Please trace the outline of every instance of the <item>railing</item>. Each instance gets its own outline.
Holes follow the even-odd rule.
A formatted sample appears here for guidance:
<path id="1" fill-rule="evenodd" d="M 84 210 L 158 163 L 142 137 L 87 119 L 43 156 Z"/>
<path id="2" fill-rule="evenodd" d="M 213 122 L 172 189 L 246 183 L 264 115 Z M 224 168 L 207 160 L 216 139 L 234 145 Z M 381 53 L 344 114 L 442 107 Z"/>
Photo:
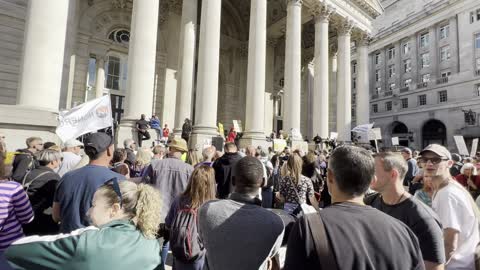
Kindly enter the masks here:
<path id="1" fill-rule="evenodd" d="M 425 88 L 429 85 L 428 84 L 427 82 L 421 82 L 423 83 L 418 83 L 417 85 L 417 89 L 424 88 Z"/>
<path id="2" fill-rule="evenodd" d="M 400 88 L 399 92 L 400 90 L 400 93 L 404 93 L 409 91 L 409 87 L 408 86 L 406 87 Z"/>
<path id="3" fill-rule="evenodd" d="M 475 76 L 480 76 L 480 69 L 479 69 L 475 71 Z"/>
<path id="4" fill-rule="evenodd" d="M 372 94 L 371 99 L 378 99 L 379 97 L 379 95 L 377 94 Z"/>
<path id="5" fill-rule="evenodd" d="M 393 95 L 393 91 L 391 90 L 389 91 L 385 91 L 384 95 L 385 97 L 388 96 L 392 96 Z"/>
<path id="6" fill-rule="evenodd" d="M 437 84 L 443 84 L 448 83 L 448 77 L 442 77 L 438 79 L 437 80 Z"/>

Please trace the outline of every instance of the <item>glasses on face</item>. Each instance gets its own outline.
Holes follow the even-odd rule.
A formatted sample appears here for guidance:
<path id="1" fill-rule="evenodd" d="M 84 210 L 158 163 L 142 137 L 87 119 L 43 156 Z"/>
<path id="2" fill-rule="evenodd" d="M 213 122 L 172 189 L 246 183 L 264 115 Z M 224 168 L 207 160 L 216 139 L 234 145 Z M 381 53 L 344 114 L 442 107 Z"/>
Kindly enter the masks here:
<path id="1" fill-rule="evenodd" d="M 120 202 L 120 207 L 122 207 L 122 196 L 118 182 L 118 179 L 115 177 L 105 182 L 105 185 L 112 185 L 114 191 L 118 197 Z"/>
<path id="2" fill-rule="evenodd" d="M 419 163 L 425 164 L 429 161 L 433 164 L 435 165 L 438 164 L 443 161 L 447 161 L 448 159 L 443 158 L 439 157 L 432 157 L 430 158 L 422 157 L 420 158 L 419 159 Z"/>

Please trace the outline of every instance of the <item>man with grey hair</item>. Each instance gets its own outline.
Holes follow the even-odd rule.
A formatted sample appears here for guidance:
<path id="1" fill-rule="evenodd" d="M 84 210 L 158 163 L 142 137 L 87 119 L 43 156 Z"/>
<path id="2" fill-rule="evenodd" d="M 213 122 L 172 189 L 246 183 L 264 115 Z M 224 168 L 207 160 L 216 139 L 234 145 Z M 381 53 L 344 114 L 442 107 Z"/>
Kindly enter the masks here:
<path id="1" fill-rule="evenodd" d="M 412 231 L 403 223 L 392 217 L 364 204 L 364 195 L 375 176 L 375 163 L 373 158 L 367 150 L 355 146 L 345 145 L 336 148 L 331 155 L 327 171 L 327 186 L 332 198 L 332 205 L 315 214 L 307 215 L 300 218 L 291 231 L 288 243 L 285 265 L 284 269 L 381 269 L 398 270 L 403 269 L 424 269 L 422 257 L 417 239 Z"/>
<path id="2" fill-rule="evenodd" d="M 135 154 L 136 146 L 136 142 L 132 139 L 125 139 L 124 142 L 124 147 L 126 150 L 127 154 L 127 158 L 125 161 L 129 166 L 133 166 L 134 162 L 135 164 L 136 156 L 136 152 Z"/>
<path id="3" fill-rule="evenodd" d="M 408 168 L 403 180 L 403 185 L 409 187 L 409 192 L 413 195 L 415 191 L 419 187 L 418 183 L 412 183 L 412 181 L 419 170 L 416 160 L 412 158 L 412 150 L 406 147 L 401 150 L 401 154 L 406 162 L 407 162 Z"/>
<path id="4" fill-rule="evenodd" d="M 39 165 L 34 157 L 34 154 L 39 151 L 43 150 L 43 140 L 38 137 L 30 137 L 26 139 L 27 149 L 20 149 L 16 151 L 15 157 L 13 161 L 12 168 L 12 173 L 11 178 L 20 183 L 21 183 L 25 176 L 27 172 L 31 171 L 33 169 Z"/>
<path id="5" fill-rule="evenodd" d="M 444 268 L 445 256 L 442 231 L 440 223 L 432 209 L 425 204 L 419 201 L 405 190 L 402 182 L 408 169 L 407 164 L 401 155 L 390 152 L 383 152 L 375 155 L 375 180 L 372 181 L 371 188 L 378 192 L 366 198 L 365 202 L 375 208 L 405 223 L 415 234 L 418 238 L 426 270 L 435 270 Z"/>
<path id="6" fill-rule="evenodd" d="M 166 154 L 166 148 L 163 144 L 159 144 L 154 147 L 152 151 L 153 155 L 152 159 L 155 160 L 161 160 L 165 158 Z"/>
<path id="7" fill-rule="evenodd" d="M 58 169 L 58 173 L 61 177 L 66 173 L 74 169 L 80 161 L 83 158 L 80 156 L 80 152 L 83 147 L 83 143 L 75 139 L 70 139 L 72 140 L 68 140 L 64 143 L 63 156 L 63 160 L 59 168 Z"/>
<path id="8" fill-rule="evenodd" d="M 202 162 L 199 163 L 194 166 L 195 168 L 200 166 L 204 165 L 212 167 L 213 165 L 213 160 L 215 156 L 216 152 L 216 147 L 212 145 L 203 149 L 202 154 L 202 158 L 203 158 Z"/>

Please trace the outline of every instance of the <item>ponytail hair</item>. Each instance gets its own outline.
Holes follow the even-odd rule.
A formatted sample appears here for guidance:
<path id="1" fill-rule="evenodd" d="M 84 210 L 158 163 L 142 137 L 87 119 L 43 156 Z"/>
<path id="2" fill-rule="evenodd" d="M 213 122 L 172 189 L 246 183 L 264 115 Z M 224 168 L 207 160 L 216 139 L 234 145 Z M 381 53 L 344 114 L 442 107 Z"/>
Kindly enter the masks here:
<path id="1" fill-rule="evenodd" d="M 159 192 L 149 185 L 143 184 L 139 184 L 129 181 L 120 181 L 118 184 L 122 198 L 121 204 L 124 213 L 136 226 L 146 238 L 155 239 L 158 231 L 160 223 L 161 201 Z M 102 192 L 102 195 L 106 198 L 109 205 L 113 205 L 115 203 L 120 203 L 120 198 L 116 193 L 112 185 L 108 184 L 100 187 L 98 191 Z"/>

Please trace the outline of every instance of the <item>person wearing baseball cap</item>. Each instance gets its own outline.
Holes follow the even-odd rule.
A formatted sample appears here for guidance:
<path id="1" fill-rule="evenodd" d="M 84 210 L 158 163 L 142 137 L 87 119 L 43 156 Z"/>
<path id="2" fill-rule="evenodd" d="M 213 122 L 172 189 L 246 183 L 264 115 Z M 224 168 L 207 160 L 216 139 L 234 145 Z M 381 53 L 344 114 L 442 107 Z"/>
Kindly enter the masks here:
<path id="1" fill-rule="evenodd" d="M 57 172 L 60 176 L 61 177 L 66 173 L 74 169 L 80 161 L 81 159 L 80 153 L 82 148 L 84 147 L 83 143 L 76 139 L 70 139 L 65 142 L 63 146 L 64 146 L 63 151 L 63 160 Z"/>
<path id="2" fill-rule="evenodd" d="M 435 195 L 433 196 L 432 207 L 437 214 L 443 227 L 444 243 L 447 262 L 446 269 L 475 269 L 474 257 L 475 249 L 480 240 L 479 229 L 478 231 L 480 214 L 479 210 L 470 194 L 457 182 L 450 175 L 450 168 L 453 164 L 451 153 L 443 146 L 436 144 L 430 144 L 420 152 L 419 163 L 423 166 L 424 176 L 431 176 Z"/>
<path id="3" fill-rule="evenodd" d="M 187 186 L 190 177 L 193 172 L 193 167 L 181 160 L 182 155 L 188 151 L 188 147 L 186 142 L 184 139 L 175 137 L 168 143 L 169 152 L 166 158 L 159 160 L 152 160 L 146 171 L 145 175 L 142 180 L 142 182 L 154 186 L 160 192 L 162 201 L 161 205 L 162 207 L 160 215 L 161 224 L 159 233 L 159 237 L 164 237 L 165 231 L 161 228 L 165 228 L 165 218 L 173 201 L 177 195 L 183 193 Z M 169 247 L 168 241 L 164 238 L 161 255 L 163 265 L 167 258 Z"/>
<path id="4" fill-rule="evenodd" d="M 113 143 L 113 138 L 105 133 L 98 132 L 88 136 L 84 142 L 85 153 L 90 159 L 89 164 L 79 169 L 74 170 L 67 173 L 63 176 L 58 184 L 54 197 L 53 210 L 52 216 L 55 222 L 60 222 L 60 233 L 68 233 L 77 229 L 89 226 L 90 222 L 87 216 L 87 212 L 90 207 L 95 191 L 106 182 L 114 178 L 122 181 L 126 178 L 122 175 L 114 172 L 109 169 L 110 162 L 113 156 L 114 148 Z"/>

